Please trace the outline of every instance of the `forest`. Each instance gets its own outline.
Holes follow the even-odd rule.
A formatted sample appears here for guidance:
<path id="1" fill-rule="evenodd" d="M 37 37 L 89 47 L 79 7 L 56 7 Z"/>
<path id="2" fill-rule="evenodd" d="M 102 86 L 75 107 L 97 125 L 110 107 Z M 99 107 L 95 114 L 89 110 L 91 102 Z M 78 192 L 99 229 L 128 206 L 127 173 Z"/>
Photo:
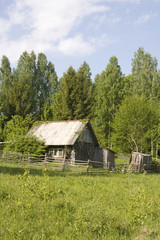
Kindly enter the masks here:
<path id="1" fill-rule="evenodd" d="M 126 76 L 121 70 L 116 56 L 112 56 L 101 74 L 96 75 L 93 82 L 91 78 L 91 71 L 88 63 L 84 62 L 76 71 L 71 65 L 61 78 L 58 78 L 54 64 L 48 61 L 46 55 L 42 53 L 36 55 L 33 51 L 29 53 L 26 51 L 21 54 L 16 67 L 12 69 L 10 62 L 7 56 L 3 56 L 1 60 L 0 73 L 0 142 L 6 142 L 5 147 L 6 150 L 35 153 L 40 153 L 44 151 L 43 143 L 30 136 L 26 136 L 29 129 L 36 123 L 40 121 L 72 120 L 79 119 L 89 119 L 91 123 L 101 147 L 108 147 L 118 152 L 129 153 L 132 151 L 139 151 L 149 153 L 157 157 L 160 153 L 160 113 L 159 109 L 160 101 L 160 71 L 158 67 L 157 59 L 140 47 L 134 54 L 132 61 L 131 74 Z"/>

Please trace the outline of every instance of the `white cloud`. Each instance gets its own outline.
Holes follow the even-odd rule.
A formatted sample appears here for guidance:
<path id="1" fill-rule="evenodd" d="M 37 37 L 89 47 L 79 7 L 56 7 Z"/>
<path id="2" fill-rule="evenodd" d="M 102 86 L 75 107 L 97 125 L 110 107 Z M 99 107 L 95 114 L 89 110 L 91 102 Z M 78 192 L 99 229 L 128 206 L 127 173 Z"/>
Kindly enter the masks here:
<path id="1" fill-rule="evenodd" d="M 85 41 L 81 35 L 78 35 L 72 38 L 68 38 L 61 41 L 58 47 L 59 51 L 60 51 L 66 55 L 76 56 L 77 54 L 80 55 L 89 54 L 93 52 L 94 50 L 94 48 L 90 42 Z"/>
<path id="2" fill-rule="evenodd" d="M 89 39 L 86 41 L 83 37 L 83 36 L 79 34 L 74 37 L 70 38 L 64 39 L 59 43 L 58 50 L 64 54 L 67 55 L 74 56 L 87 54 L 88 55 L 95 51 L 96 49 L 106 47 L 111 44 L 117 41 L 115 39 L 113 40 L 109 38 L 106 34 L 103 34 L 98 37 L 93 37 Z"/>
<path id="3" fill-rule="evenodd" d="M 70 45 L 72 45 L 72 49 L 71 54 L 76 52 L 76 47 L 80 49 L 76 53 L 82 54 L 88 54 L 92 52 L 93 48 L 82 36 L 75 33 L 75 37 L 70 38 L 70 34 L 76 27 L 80 25 L 84 18 L 93 14 L 98 13 L 102 13 L 107 12 L 109 8 L 103 4 L 103 0 L 63 0 L 63 3 L 58 0 L 14 0 L 12 6 L 11 4 L 8 10 L 8 16 L 4 18 L 0 18 L 0 52 L 7 55 L 10 59 L 15 59 L 15 56 L 19 56 L 22 52 L 26 50 L 43 51 L 54 51 L 57 49 L 65 54 L 69 54 Z M 18 28 L 19 32 L 17 34 Z"/>
<path id="4" fill-rule="evenodd" d="M 90 17 L 88 23 L 87 21 L 88 26 L 92 24 L 93 17 L 91 16 L 97 17 L 97 26 L 93 20 L 95 25 L 91 25 L 94 29 L 99 28 L 106 21 L 107 17 L 106 13 L 112 9 L 107 6 L 107 3 L 116 2 L 123 3 L 138 3 L 142 0 L 63 0 L 63 2 L 58 0 L 12 0 L 10 6 L 6 8 L 4 17 L 0 17 L 0 53 L 8 56 L 11 61 L 17 61 L 17 59 L 23 51 L 27 50 L 28 51 L 34 50 L 36 52 L 53 52 L 58 51 L 66 55 L 73 55 L 77 54 L 81 55 L 90 54 L 95 51 L 98 46 L 109 46 L 107 45 L 113 42 L 104 34 L 102 32 L 98 38 L 93 38 L 91 31 L 86 34 L 83 33 L 83 29 L 80 29 L 84 23 L 85 18 Z M 113 21 L 115 23 L 120 21 L 120 18 L 114 18 Z"/>
<path id="5" fill-rule="evenodd" d="M 147 14 L 149 13 L 145 14 L 144 14 L 137 19 L 135 23 L 138 24 L 142 24 L 147 22 L 152 19 L 152 18 L 157 16 L 157 14 L 155 13 Z"/>

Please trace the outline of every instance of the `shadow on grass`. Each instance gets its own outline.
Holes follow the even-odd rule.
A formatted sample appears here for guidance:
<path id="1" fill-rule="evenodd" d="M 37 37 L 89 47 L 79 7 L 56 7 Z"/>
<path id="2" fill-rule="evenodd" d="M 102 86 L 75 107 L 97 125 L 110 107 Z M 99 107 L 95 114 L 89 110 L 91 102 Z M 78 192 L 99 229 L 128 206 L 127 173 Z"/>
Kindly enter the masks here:
<path id="1" fill-rule="evenodd" d="M 52 177 L 57 176 L 65 177 L 70 175 L 73 176 L 84 176 L 91 175 L 84 172 L 76 172 L 68 170 L 64 171 L 60 170 L 45 169 L 42 167 L 39 168 L 27 166 L 20 166 L 8 164 L 6 165 L 0 165 L 0 174 L 3 173 L 1 174 L 18 175 L 23 175 L 26 169 L 29 169 L 29 174 L 32 175 L 36 175 L 43 176 L 45 172 L 47 175 Z"/>
<path id="2" fill-rule="evenodd" d="M 50 168 L 45 169 L 43 166 L 38 168 L 39 167 L 33 167 L 25 165 L 21 165 L 8 163 L 2 163 L 1 161 L 0 166 L 0 174 L 18 175 L 22 175 L 24 174 L 26 169 L 29 169 L 29 174 L 35 176 L 35 175 L 42 176 L 45 174 L 46 174 L 50 177 L 60 176 L 61 177 L 74 176 L 78 177 L 83 176 L 89 176 L 94 177 L 92 176 L 111 177 L 117 175 L 117 178 L 119 175 L 123 175 L 125 178 L 125 175 L 140 175 L 143 173 L 133 173 L 123 174 L 119 172 L 111 172 L 103 171 L 105 170 L 99 171 L 98 168 L 95 172 L 92 168 L 88 173 L 85 171 L 79 171 L 77 172 L 72 169 L 66 169 L 65 171 L 52 169 Z M 153 172 L 149 174 L 158 174 Z"/>
<path id="3" fill-rule="evenodd" d="M 29 174 L 35 176 L 33 175 L 43 176 L 44 174 L 44 173 L 51 177 L 58 176 L 62 177 L 73 176 L 79 177 L 82 176 L 92 176 L 90 177 L 97 176 L 102 176 L 108 177 L 116 174 L 117 176 L 116 172 L 111 174 L 110 173 L 103 170 L 101 171 L 97 169 L 96 171 L 92 171 L 92 168 L 87 174 L 86 169 L 82 171 L 74 171 L 74 169 L 70 168 L 64 170 L 66 171 L 61 170 L 57 170 L 49 168 L 45 169 L 43 166 L 38 168 L 39 167 L 33 167 L 25 165 L 21 165 L 8 163 L 0 163 L 0 174 L 19 175 L 23 175 L 26 169 L 29 169 Z"/>

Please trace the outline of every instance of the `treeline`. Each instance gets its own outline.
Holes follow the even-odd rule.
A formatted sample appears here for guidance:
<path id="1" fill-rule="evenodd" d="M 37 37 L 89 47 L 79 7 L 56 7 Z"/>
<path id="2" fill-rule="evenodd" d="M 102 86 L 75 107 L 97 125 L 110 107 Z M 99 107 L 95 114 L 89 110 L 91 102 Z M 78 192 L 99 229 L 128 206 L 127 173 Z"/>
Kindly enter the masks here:
<path id="1" fill-rule="evenodd" d="M 139 151 L 148 152 L 157 155 L 160 142 L 159 138 L 160 136 L 159 120 L 160 114 L 159 108 L 160 98 L 160 73 L 156 58 L 153 58 L 150 53 L 145 52 L 143 48 L 139 48 L 132 59 L 132 70 L 130 75 L 125 76 L 122 72 L 116 56 L 111 57 L 105 69 L 101 74 L 97 74 L 93 83 L 91 79 L 91 71 L 89 66 L 85 61 L 76 71 L 71 65 L 59 80 L 53 63 L 47 61 L 47 57 L 41 52 L 37 57 L 33 51 L 30 55 L 25 51 L 20 57 L 16 68 L 11 70 L 10 61 L 6 56 L 3 56 L 1 61 L 0 76 L 0 141 L 5 141 L 12 142 L 9 147 L 15 150 L 16 146 L 19 152 L 22 147 L 12 143 L 18 142 L 19 137 L 23 135 L 23 142 L 26 142 L 25 135 L 30 127 L 37 121 L 65 120 L 82 119 L 90 119 L 98 139 L 102 147 L 108 147 L 121 152 Z"/>

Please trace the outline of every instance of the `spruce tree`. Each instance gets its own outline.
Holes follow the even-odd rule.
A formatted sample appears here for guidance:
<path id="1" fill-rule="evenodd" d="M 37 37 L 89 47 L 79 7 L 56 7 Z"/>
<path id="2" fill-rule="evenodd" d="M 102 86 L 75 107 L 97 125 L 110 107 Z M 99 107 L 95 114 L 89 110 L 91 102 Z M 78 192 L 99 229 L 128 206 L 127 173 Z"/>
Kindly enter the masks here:
<path id="1" fill-rule="evenodd" d="M 62 118 L 65 120 L 70 119 L 75 119 L 75 112 L 77 105 L 76 97 L 77 91 L 78 86 L 77 85 L 76 71 L 70 66 L 67 72 L 68 73 L 64 73 L 63 78 L 64 83 L 63 84 L 63 88 L 62 105 Z"/>
<path id="2" fill-rule="evenodd" d="M 60 79 L 58 91 L 55 98 L 53 111 L 54 115 L 54 120 L 82 119 L 90 117 L 92 101 L 92 88 L 91 75 L 89 66 L 85 61 L 80 67 L 77 72 L 74 70 L 72 66 L 70 66 L 67 72 L 68 73 L 64 73 L 63 77 Z"/>
<path id="3" fill-rule="evenodd" d="M 62 99 L 64 87 L 64 81 L 63 77 L 59 79 L 58 88 L 56 95 L 54 96 L 53 105 L 53 120 L 64 120 L 63 117 L 62 108 L 63 102 L 62 104 Z"/>
<path id="4" fill-rule="evenodd" d="M 53 110 L 54 118 L 54 120 L 70 120 L 75 119 L 75 112 L 77 105 L 76 95 L 77 93 L 77 87 L 78 89 L 77 82 L 76 71 L 74 70 L 72 66 L 71 65 L 68 69 L 67 73 L 64 73 L 62 78 L 61 79 L 60 83 L 59 81 L 59 86 L 57 94 L 55 98 Z"/>
<path id="5" fill-rule="evenodd" d="M 90 118 L 91 114 L 92 98 L 92 87 L 91 74 L 89 66 L 85 61 L 80 67 L 77 72 L 76 77 L 77 75 L 77 84 L 76 99 L 77 105 L 75 111 L 75 118 L 78 119 Z"/>
<path id="6" fill-rule="evenodd" d="M 112 147 L 111 139 L 112 127 L 112 123 L 116 112 L 122 100 L 125 93 L 124 90 L 124 81 L 120 66 L 118 64 L 118 59 L 115 56 L 111 57 L 105 71 L 102 72 L 101 75 L 97 75 L 96 78 L 94 86 L 94 105 L 93 112 L 94 110 L 93 125 L 98 138 L 102 145 L 103 146 L 108 147 Z"/>

